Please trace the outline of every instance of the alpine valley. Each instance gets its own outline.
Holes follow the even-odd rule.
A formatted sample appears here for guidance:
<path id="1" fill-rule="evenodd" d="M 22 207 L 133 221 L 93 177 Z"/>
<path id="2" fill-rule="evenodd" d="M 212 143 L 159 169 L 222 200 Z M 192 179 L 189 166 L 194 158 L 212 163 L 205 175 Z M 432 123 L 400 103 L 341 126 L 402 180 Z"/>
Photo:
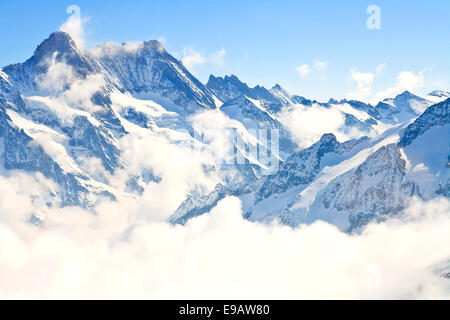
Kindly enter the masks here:
<path id="1" fill-rule="evenodd" d="M 360 232 L 370 221 L 381 221 L 400 214 L 414 197 L 426 200 L 441 197 L 450 198 L 450 92 L 434 91 L 424 98 L 407 91 L 393 97 L 389 97 L 375 105 L 352 100 L 320 102 L 289 93 L 278 84 L 269 89 L 262 86 L 250 87 L 234 75 L 222 77 L 211 76 L 206 84 L 201 83 L 181 62 L 168 53 L 158 41 L 118 45 L 104 44 L 89 50 L 81 50 L 67 33 L 57 31 L 42 42 L 28 61 L 0 68 L 0 174 L 5 177 L 20 173 L 32 176 L 42 188 L 30 195 L 34 209 L 28 213 L 30 223 L 45 225 L 47 213 L 53 208 L 75 206 L 91 210 L 103 201 L 141 202 L 149 185 L 156 186 L 169 183 L 158 163 L 177 161 L 180 172 L 193 172 L 180 196 L 169 200 L 173 205 L 165 219 L 174 224 L 184 224 L 194 217 L 208 213 L 226 196 L 238 197 L 242 203 L 244 217 L 250 221 L 261 223 L 277 222 L 293 227 L 324 220 L 347 232 Z M 300 116 L 314 110 L 342 119 L 342 125 L 332 131 L 303 137 L 301 129 L 292 124 L 290 115 L 300 110 Z M 226 163 L 215 160 L 230 154 L 233 160 Z M 201 175 L 193 171 L 196 166 L 201 167 Z M 313 124 L 318 132 L 322 124 L 318 122 Z M 183 151 L 183 157 L 169 150 Z M 230 135 L 221 141 L 221 135 Z"/>

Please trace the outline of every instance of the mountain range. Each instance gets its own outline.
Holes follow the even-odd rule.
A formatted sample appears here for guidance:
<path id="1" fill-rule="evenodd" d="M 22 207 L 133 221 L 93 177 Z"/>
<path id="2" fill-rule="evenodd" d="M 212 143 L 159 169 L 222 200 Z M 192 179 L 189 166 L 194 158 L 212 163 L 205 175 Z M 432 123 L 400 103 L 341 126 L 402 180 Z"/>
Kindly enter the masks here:
<path id="1" fill-rule="evenodd" d="M 231 145 L 232 151 L 244 160 L 239 163 L 219 163 L 204 165 L 204 172 L 220 180 L 211 191 L 193 185 L 168 221 L 182 225 L 192 218 L 209 212 L 223 197 L 232 196 L 240 198 L 245 218 L 251 221 L 269 223 L 276 221 L 294 227 L 320 220 L 327 221 L 348 232 L 359 232 L 369 221 L 381 221 L 402 212 L 412 198 L 431 199 L 437 197 L 450 197 L 450 92 L 434 91 L 424 98 L 407 91 L 373 105 L 360 101 L 331 99 L 327 102 L 320 102 L 289 93 L 278 84 L 269 89 L 260 86 L 250 87 L 234 75 L 222 77 L 211 76 L 206 84 L 202 83 L 156 41 L 122 45 L 104 44 L 90 50 L 79 50 L 69 34 L 59 31 L 52 34 L 38 46 L 32 57 L 28 61 L 0 68 L 0 175 L 7 176 L 19 171 L 35 175 L 43 189 L 32 199 L 36 210 L 30 213 L 30 222 L 45 223 L 45 211 L 51 207 L 78 206 L 89 209 L 105 199 L 113 201 L 122 197 L 138 202 L 147 184 L 164 182 L 153 167 L 129 164 L 128 138 L 143 135 L 164 135 L 170 144 L 181 146 L 198 143 L 212 153 L 216 145 L 198 137 L 208 136 L 208 129 L 198 127 L 196 116 L 210 113 L 215 117 L 211 123 L 220 118 L 245 147 Z M 343 123 L 337 132 L 322 132 L 313 143 L 304 146 L 298 142 L 298 130 L 289 123 L 289 115 L 299 110 L 305 113 L 316 110 L 342 117 Z M 272 166 L 258 159 L 264 153 L 271 155 L 269 164 L 276 161 L 279 166 Z M 277 132 L 279 140 L 274 148 L 274 135 L 264 136 L 261 132 Z M 120 174 L 123 184 L 114 183 Z"/>

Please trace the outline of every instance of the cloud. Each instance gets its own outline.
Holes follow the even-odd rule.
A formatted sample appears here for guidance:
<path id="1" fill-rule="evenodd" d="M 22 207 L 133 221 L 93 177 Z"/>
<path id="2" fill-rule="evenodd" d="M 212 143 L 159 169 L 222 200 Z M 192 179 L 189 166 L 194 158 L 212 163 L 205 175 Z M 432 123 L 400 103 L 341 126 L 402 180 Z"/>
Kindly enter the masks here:
<path id="1" fill-rule="evenodd" d="M 128 42 L 130 43 L 125 43 L 121 45 L 118 45 L 114 43 L 104 43 L 97 46 L 89 50 L 89 54 L 90 54 L 96 58 L 100 58 L 104 56 L 113 56 L 119 54 L 131 54 L 139 52 L 144 46 L 144 42 Z"/>
<path id="2" fill-rule="evenodd" d="M 222 67 L 226 64 L 224 59 L 226 55 L 226 50 L 222 48 L 216 52 L 210 55 L 206 55 L 204 52 L 198 51 L 193 47 L 189 47 L 183 48 L 181 62 L 190 70 L 194 70 L 195 66 L 206 64 L 210 64 L 216 67 Z"/>
<path id="3" fill-rule="evenodd" d="M 418 200 L 406 210 L 402 219 L 396 219 L 383 223 L 369 225 L 361 235 L 349 235 L 326 223 L 320 222 L 294 229 L 274 224 L 268 226 L 243 220 L 240 200 L 233 197 L 224 199 L 209 213 L 193 219 L 185 226 L 173 226 L 167 223 L 142 219 L 130 202 L 104 202 L 97 206 L 94 215 L 77 208 L 53 209 L 48 213 L 45 227 L 36 227 L 25 222 L 27 198 L 19 198 L 19 185 L 6 191 L 3 185 L 14 186 L 10 180 L 0 182 L 0 198 L 8 196 L 8 201 L 0 201 L 0 217 L 4 217 L 5 210 L 16 223 L 0 221 L 0 297 L 4 299 L 20 298 L 105 299 L 294 299 L 450 299 L 450 287 L 447 280 L 440 278 L 437 268 L 450 257 L 449 243 L 450 239 L 450 202 L 444 198 L 422 203 Z M 10 205 L 21 199 L 21 210 L 12 215 Z"/>
<path id="4" fill-rule="evenodd" d="M 52 57 L 47 63 L 48 65 L 47 72 L 37 77 L 36 81 L 41 89 L 46 91 L 47 93 L 54 94 L 58 93 L 66 89 L 75 81 L 76 77 L 73 68 L 65 63 L 61 62 L 57 62 L 56 57 L 57 53 L 55 52 Z"/>
<path id="5" fill-rule="evenodd" d="M 224 58 L 226 54 L 226 50 L 222 48 L 222 49 L 212 54 L 209 58 L 209 59 L 213 65 L 220 67 L 223 67 L 225 64 Z"/>
<path id="6" fill-rule="evenodd" d="M 82 114 L 92 118 L 90 114 L 101 110 L 100 106 L 94 104 L 91 100 L 92 96 L 99 91 L 105 86 L 105 82 L 104 77 L 100 74 L 89 74 L 84 77 L 81 77 L 75 74 L 73 67 L 63 62 L 56 62 L 56 54 L 45 62 L 48 67 L 46 72 L 36 77 L 35 80 L 39 89 L 35 96 L 26 97 L 26 101 L 33 107 L 41 109 L 46 109 L 57 115 L 61 121 L 70 123 L 74 115 L 78 115 Z"/>
<path id="7" fill-rule="evenodd" d="M 139 211 L 142 216 L 153 221 L 166 221 L 186 197 L 188 193 L 195 191 L 209 193 L 220 180 L 219 176 L 207 174 L 204 169 L 205 165 L 215 164 L 212 156 L 207 151 L 192 149 L 191 138 L 187 133 L 172 133 L 164 131 L 153 131 L 132 126 L 125 127 L 130 133 L 119 140 L 123 160 L 128 172 L 150 172 L 155 176 L 161 179 L 160 183 L 150 182 L 145 186 L 145 190 L 140 200 L 141 205 Z M 179 159 L 183 159 L 182 164 Z"/>
<path id="8" fill-rule="evenodd" d="M 71 15 L 63 25 L 58 30 L 63 31 L 69 34 L 75 42 L 79 49 L 84 49 L 85 41 L 85 36 L 84 25 L 89 19 L 81 16 L 81 8 L 75 5 L 72 5 L 67 8 L 67 13 Z"/>
<path id="9" fill-rule="evenodd" d="M 359 72 L 356 68 L 352 68 L 350 71 L 351 80 L 356 83 L 357 86 L 356 90 L 348 94 L 347 98 L 351 99 L 360 100 L 364 100 L 370 97 L 372 93 L 372 88 L 375 76 L 373 73 L 365 73 Z"/>
<path id="10" fill-rule="evenodd" d="M 356 85 L 356 89 L 347 94 L 347 99 L 352 99 L 370 102 L 370 103 L 375 104 L 387 98 L 392 98 L 406 90 L 413 91 L 424 87 L 424 71 L 417 72 L 411 71 L 403 71 L 398 74 L 395 84 L 391 87 L 386 89 L 382 89 L 375 91 L 375 79 L 380 76 L 387 65 L 386 63 L 379 64 L 374 73 L 369 72 L 365 73 L 360 72 L 357 68 L 352 68 L 350 71 L 350 78 Z"/>
<path id="11" fill-rule="evenodd" d="M 296 68 L 297 72 L 299 73 L 301 77 L 305 78 L 306 76 L 310 74 L 311 70 L 308 64 L 304 64 Z"/>
<path id="12" fill-rule="evenodd" d="M 376 69 L 376 73 L 379 74 L 381 74 L 384 69 L 386 68 L 387 64 L 388 63 L 383 63 L 379 65 L 378 65 Z"/>
<path id="13" fill-rule="evenodd" d="M 345 126 L 345 115 L 337 108 L 332 107 L 328 108 L 322 106 L 318 104 L 314 104 L 311 106 L 296 105 L 282 109 L 278 116 L 280 121 L 288 128 L 294 140 L 300 148 L 305 148 L 310 146 L 319 140 L 324 133 L 334 133 L 339 141 L 345 141 L 349 139 L 362 137 L 360 136 L 368 135 L 368 132 L 360 131 L 355 128 L 349 128 Z"/>
<path id="14" fill-rule="evenodd" d="M 183 54 L 182 61 L 185 66 L 189 69 L 192 69 L 194 66 L 205 63 L 206 59 L 203 53 L 196 51 L 193 47 L 189 47 L 184 49 L 183 50 Z"/>
<path id="15" fill-rule="evenodd" d="M 314 66 L 318 69 L 325 69 L 327 65 L 327 62 L 325 61 L 315 60 L 314 62 Z"/>
<path id="16" fill-rule="evenodd" d="M 300 76 L 304 78 L 308 76 L 312 71 L 312 69 L 310 65 L 308 64 L 304 64 L 296 68 L 297 72 L 301 75 Z M 327 63 L 326 61 L 316 60 L 315 60 L 313 64 L 314 68 L 318 70 L 322 70 L 322 71 L 326 69 Z"/>
<path id="17" fill-rule="evenodd" d="M 222 164 L 243 163 L 245 155 L 254 162 L 264 166 L 268 165 L 263 156 L 257 157 L 251 153 L 256 150 L 258 143 L 263 143 L 267 148 L 267 141 L 261 141 L 257 140 L 258 134 L 257 130 L 248 128 L 248 130 L 238 121 L 231 119 L 219 110 L 207 110 L 197 114 L 189 118 L 190 123 L 195 132 L 195 136 L 201 141 L 208 146 L 208 153 L 214 160 L 214 165 Z M 229 169 L 226 173 L 222 172 L 220 174 L 230 174 L 235 176 L 230 176 L 226 179 L 239 179 L 239 175 L 235 175 L 234 170 Z M 235 154 L 235 147 L 238 149 Z M 198 148 L 199 144 L 194 145 Z"/>
<path id="18" fill-rule="evenodd" d="M 167 43 L 167 39 L 165 37 L 161 36 L 159 36 L 158 38 L 157 36 L 157 41 L 161 43 L 162 45 L 166 45 Z"/>
<path id="19" fill-rule="evenodd" d="M 413 91 L 422 88 L 424 85 L 424 76 L 423 72 L 416 73 L 412 71 L 402 71 L 397 77 L 396 82 L 394 86 L 385 90 L 382 90 L 374 94 L 372 99 L 373 103 L 383 100 L 387 98 L 392 98 L 406 90 Z"/>

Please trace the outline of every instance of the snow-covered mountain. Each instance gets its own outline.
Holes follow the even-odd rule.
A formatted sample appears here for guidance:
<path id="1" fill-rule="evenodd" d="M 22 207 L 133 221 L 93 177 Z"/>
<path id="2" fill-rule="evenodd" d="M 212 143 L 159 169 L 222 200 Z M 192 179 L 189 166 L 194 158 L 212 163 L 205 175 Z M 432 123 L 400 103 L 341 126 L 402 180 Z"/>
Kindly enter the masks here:
<path id="1" fill-rule="evenodd" d="M 294 227 L 321 219 L 331 222 L 344 230 L 358 230 L 373 219 L 382 219 L 397 214 L 413 196 L 428 199 L 439 196 L 449 197 L 450 140 L 449 93 L 436 90 L 425 99 L 406 91 L 396 97 L 382 101 L 376 106 L 358 101 L 334 100 L 319 102 L 289 93 L 278 84 L 269 89 L 260 86 L 250 87 L 235 76 L 211 77 L 205 86 L 156 41 L 122 45 L 104 44 L 87 51 L 80 50 L 68 34 L 58 31 L 40 44 L 29 60 L 0 69 L 0 174 L 5 177 L 20 171 L 35 176 L 42 186 L 42 192 L 34 196 L 35 210 L 33 217 L 40 221 L 45 219 L 39 213 L 53 206 L 78 206 L 90 208 L 103 199 L 126 198 L 137 202 L 148 184 L 166 183 L 154 163 L 172 155 L 157 152 L 149 153 L 157 159 L 134 160 L 135 148 L 158 149 L 161 145 L 183 147 L 195 144 L 201 146 L 189 155 L 198 158 L 205 176 L 219 182 L 214 189 L 193 184 L 170 219 L 171 223 L 185 223 L 193 217 L 209 212 L 222 198 L 235 195 L 241 199 L 245 217 L 251 221 L 268 222 L 276 220 Z M 321 132 L 316 141 L 306 147 L 297 145 L 296 128 L 286 119 L 299 110 L 305 113 L 318 110 L 342 117 L 344 121 L 338 132 Z M 239 163 L 213 163 L 209 155 L 217 148 L 229 149 L 244 160 Z M 240 143 L 230 145 L 210 134 L 214 129 L 233 132 Z M 259 159 L 264 155 L 277 162 L 279 166 L 271 167 Z M 138 143 L 145 135 L 154 144 L 142 146 Z M 338 142 L 338 135 L 351 137 Z M 181 168 L 185 159 L 179 158 Z"/>
<path id="2" fill-rule="evenodd" d="M 207 109 L 216 108 L 217 99 L 213 96 L 209 90 L 186 69 L 181 62 L 177 60 L 169 54 L 158 41 L 146 41 L 144 43 L 131 48 L 125 44 L 120 47 L 108 45 L 100 46 L 91 51 L 91 56 L 96 57 L 102 66 L 115 77 L 124 89 L 134 95 L 155 101 L 169 108 L 172 104 L 182 110 L 189 112 L 194 112 L 200 109 Z"/>
<path id="3" fill-rule="evenodd" d="M 222 77 L 216 77 L 211 75 L 206 85 L 206 87 L 220 99 L 225 102 L 244 96 L 253 100 L 257 100 L 264 104 L 269 112 L 276 114 L 285 106 L 291 105 L 296 103 L 303 104 L 310 104 L 313 102 L 302 97 L 290 94 L 277 83 L 273 88 L 269 89 L 259 85 L 251 88 L 245 83 L 241 81 L 238 77 L 234 75 Z"/>
<path id="4" fill-rule="evenodd" d="M 404 122 L 416 117 L 421 114 L 430 106 L 434 104 L 434 102 L 420 97 L 409 92 L 410 91 L 406 91 L 392 99 L 386 99 L 379 103 L 376 107 L 381 117 L 384 122 L 396 124 Z"/>
<path id="5" fill-rule="evenodd" d="M 436 103 L 441 102 L 449 98 L 450 98 L 450 92 L 440 90 L 436 90 L 427 95 L 427 99 Z"/>
<path id="6" fill-rule="evenodd" d="M 414 119 L 427 109 L 426 108 L 434 104 L 434 100 L 422 98 L 407 91 L 400 94 L 393 98 L 386 99 L 380 102 L 375 106 L 360 101 L 350 100 L 339 100 L 331 99 L 326 103 L 307 99 L 301 96 L 292 94 L 277 84 L 269 90 L 259 85 L 251 88 L 234 75 L 222 77 L 216 77 L 211 75 L 206 87 L 224 102 L 224 107 L 234 106 L 240 109 L 248 109 L 249 101 L 261 109 L 265 110 L 273 117 L 277 118 L 283 110 L 295 110 L 297 106 L 314 109 L 315 108 L 325 108 L 332 111 L 336 111 L 345 118 L 345 123 L 342 131 L 358 130 L 364 132 L 359 136 L 369 135 L 374 132 L 378 134 L 390 127 Z M 247 117 L 245 118 L 250 121 L 259 120 Z M 443 92 L 434 94 L 443 96 Z M 236 116 L 236 111 L 232 113 Z"/>
<path id="7" fill-rule="evenodd" d="M 31 173 L 38 172 L 57 183 L 59 191 L 48 190 L 57 206 L 78 205 L 85 207 L 94 206 L 98 200 L 105 197 L 113 199 L 130 191 L 133 198 L 135 190 L 142 190 L 142 183 L 157 180 L 147 169 L 128 169 L 122 160 L 124 151 L 120 144 L 122 138 L 143 129 L 170 137 L 168 143 L 193 144 L 193 129 L 190 118 L 199 110 L 216 110 L 216 105 L 223 104 L 177 60 L 167 53 L 157 41 L 149 41 L 132 48 L 128 46 L 103 45 L 90 51 L 80 51 L 69 35 L 63 32 L 55 32 L 40 44 L 32 57 L 25 62 L 2 68 L 0 75 L 0 102 L 2 118 L 2 155 L 5 170 L 24 170 Z M 245 144 L 250 141 L 262 149 L 267 149 L 266 143 L 255 141 L 242 125 L 237 122 L 231 125 Z M 129 178 L 124 189 L 117 189 L 111 182 L 111 176 L 118 170 L 125 170 Z M 238 165 L 238 171 L 248 178 L 254 170 L 265 170 L 247 158 L 248 165 Z M 230 168 L 221 168 L 227 172 Z"/>
<path id="8" fill-rule="evenodd" d="M 396 214 L 406 206 L 408 200 L 414 195 L 424 199 L 442 196 L 449 197 L 450 137 L 449 99 L 428 109 L 410 125 L 403 124 L 389 130 L 379 137 L 371 139 L 365 138 L 339 143 L 333 135 L 327 134 L 311 147 L 294 154 L 283 163 L 277 173 L 264 178 L 247 188 L 240 187 L 247 218 L 253 221 L 271 221 L 275 219 L 292 226 L 297 226 L 302 223 L 310 223 L 319 219 L 332 222 L 344 230 L 356 230 L 375 218 L 379 220 Z M 211 198 L 202 198 L 195 200 L 190 198 L 177 211 L 178 221 L 183 221 L 181 210 L 189 204 L 189 213 L 193 215 L 195 202 L 199 211 L 204 211 L 205 205 Z"/>

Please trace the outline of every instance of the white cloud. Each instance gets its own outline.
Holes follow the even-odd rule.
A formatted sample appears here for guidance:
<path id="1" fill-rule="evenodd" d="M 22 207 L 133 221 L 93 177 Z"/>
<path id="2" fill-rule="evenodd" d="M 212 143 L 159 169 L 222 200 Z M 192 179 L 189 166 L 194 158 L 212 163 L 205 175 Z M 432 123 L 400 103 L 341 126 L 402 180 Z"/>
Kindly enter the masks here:
<path id="1" fill-rule="evenodd" d="M 311 106 L 296 105 L 284 108 L 278 115 L 279 119 L 289 130 L 294 140 L 300 148 L 308 147 L 319 140 L 324 133 L 334 133 L 339 141 L 345 141 L 352 138 L 358 138 L 369 133 L 360 131 L 355 128 L 347 128 L 345 125 L 345 116 L 338 108 L 327 108 L 323 107 L 318 104 L 314 104 Z"/>
<path id="2" fill-rule="evenodd" d="M 357 84 L 356 90 L 348 94 L 347 98 L 351 99 L 360 100 L 365 100 L 371 96 L 372 92 L 372 88 L 375 77 L 373 73 L 364 73 L 360 72 L 355 68 L 350 69 L 351 80 Z"/>
<path id="3" fill-rule="evenodd" d="M 182 61 L 186 68 L 191 69 L 195 66 L 201 64 L 205 63 L 206 59 L 203 53 L 196 51 L 193 47 L 189 47 L 184 49 L 183 50 L 183 54 Z"/>
<path id="4" fill-rule="evenodd" d="M 113 56 L 119 54 L 129 54 L 136 53 L 143 48 L 144 44 L 143 42 L 130 42 L 122 45 L 118 45 L 114 43 L 104 43 L 99 45 L 87 51 L 96 58 L 100 58 L 104 56 Z"/>
<path id="5" fill-rule="evenodd" d="M 297 72 L 301 75 L 300 76 L 304 78 L 308 76 L 312 71 L 312 67 L 308 64 L 304 64 L 296 68 Z M 327 61 L 315 60 L 313 64 L 314 68 L 321 71 L 325 70 L 327 66 Z"/>
<path id="6" fill-rule="evenodd" d="M 405 219 L 370 225 L 362 234 L 350 236 L 322 221 L 295 230 L 283 226 L 252 223 L 243 219 L 240 201 L 236 198 L 225 198 L 209 213 L 193 219 L 185 226 L 173 226 L 163 222 L 148 221 L 136 214 L 130 202 L 105 202 L 97 206 L 95 216 L 77 208 L 54 209 L 48 214 L 45 228 L 40 228 L 27 224 L 25 219 L 27 210 L 20 210 L 13 215 L 10 206 L 20 199 L 20 208 L 26 209 L 27 198 L 19 198 L 19 185 L 12 191 L 11 181 L 2 181 L 0 196 L 8 201 L 0 201 L 1 218 L 7 212 L 14 223 L 0 219 L 0 297 L 4 299 L 15 298 L 59 298 L 196 299 L 450 299 L 450 287 L 447 280 L 439 278 L 434 269 L 450 257 L 450 235 L 449 200 L 439 199 L 427 203 L 416 201 L 405 213 Z"/>
<path id="7" fill-rule="evenodd" d="M 382 90 L 374 94 L 371 102 L 376 103 L 387 98 L 392 98 L 406 90 L 413 91 L 422 88 L 424 85 L 424 76 L 423 72 L 415 73 L 411 71 L 402 71 L 397 77 L 396 82 L 394 86 L 385 90 Z"/>
<path id="8" fill-rule="evenodd" d="M 417 72 L 409 71 L 403 71 L 398 74 L 395 84 L 391 87 L 386 89 L 382 89 L 375 91 L 375 79 L 381 75 L 387 64 L 384 63 L 377 66 L 375 73 L 367 72 L 368 73 L 363 73 L 354 68 L 350 69 L 350 78 L 356 85 L 356 89 L 353 91 L 347 94 L 347 98 L 370 102 L 370 103 L 375 104 L 387 98 L 392 98 L 406 90 L 412 91 L 423 88 L 424 84 L 424 71 Z"/>
<path id="9" fill-rule="evenodd" d="M 255 128 L 250 128 L 246 129 L 243 124 L 238 121 L 231 119 L 219 110 L 207 110 L 190 117 L 189 120 L 198 138 L 208 145 L 209 154 L 213 157 L 215 164 L 229 164 L 235 161 L 244 161 L 243 157 L 246 155 L 254 161 L 261 165 L 267 165 L 266 159 L 262 156 L 257 159 L 252 152 L 256 150 L 258 143 L 267 143 L 267 141 L 261 141 L 257 140 L 258 134 Z M 235 147 L 241 148 L 239 154 L 235 154 Z M 250 150 L 244 151 L 246 145 Z M 228 177 L 228 179 L 240 177 L 235 177 Z M 230 175 L 230 172 L 225 173 Z"/>
<path id="10" fill-rule="evenodd" d="M 63 25 L 58 30 L 63 31 L 69 34 L 75 42 L 78 48 L 82 50 L 85 44 L 85 38 L 84 25 L 89 19 L 81 16 L 81 11 L 79 7 L 75 5 L 72 5 L 67 8 L 67 13 L 71 15 Z"/>
<path id="11" fill-rule="evenodd" d="M 94 104 L 91 100 L 92 96 L 103 88 L 105 84 L 104 77 L 100 74 L 89 74 L 84 78 L 77 76 L 71 66 L 63 62 L 57 62 L 54 54 L 46 63 L 48 67 L 47 72 L 39 76 L 35 79 L 39 89 L 35 96 L 30 96 L 25 99 L 34 107 L 48 109 L 53 113 L 57 115 L 61 121 L 70 123 L 74 115 L 78 114 L 83 114 L 91 118 L 90 114 L 101 110 L 101 107 Z"/>
<path id="12" fill-rule="evenodd" d="M 376 69 L 376 73 L 379 74 L 381 74 L 384 69 L 386 68 L 387 64 L 388 63 L 383 63 L 379 65 L 378 65 Z"/>
<path id="13" fill-rule="evenodd" d="M 226 64 L 224 59 L 226 55 L 226 50 L 222 48 L 216 52 L 209 55 L 206 55 L 204 52 L 198 51 L 193 47 L 191 46 L 183 49 L 182 56 L 181 60 L 185 67 L 192 71 L 196 66 L 206 64 L 210 64 L 216 67 L 222 67 Z"/>
<path id="14" fill-rule="evenodd" d="M 209 58 L 209 59 L 213 65 L 220 67 L 223 67 L 225 64 L 224 58 L 226 54 L 226 50 L 222 48 L 222 49 L 212 54 Z"/>
<path id="15" fill-rule="evenodd" d="M 167 41 L 165 37 L 161 36 L 159 36 L 158 38 L 157 36 L 157 41 L 161 43 L 162 45 L 166 45 L 167 43 Z"/>
<path id="16" fill-rule="evenodd" d="M 311 70 L 308 64 L 304 64 L 296 68 L 297 72 L 299 73 L 301 77 L 305 78 L 306 76 L 310 74 Z"/>
<path id="17" fill-rule="evenodd" d="M 146 186 L 139 209 L 140 214 L 153 221 L 166 221 L 185 198 L 188 193 L 200 187 L 204 187 L 206 192 L 210 192 L 219 181 L 219 177 L 206 175 L 203 165 L 214 164 L 213 158 L 206 152 L 202 152 L 191 148 L 189 135 L 180 133 L 177 138 L 168 132 L 153 132 L 149 130 L 130 127 L 126 129 L 132 132 L 119 140 L 123 160 L 128 171 L 139 172 L 151 171 L 155 176 L 162 179 L 159 183 L 150 183 Z M 180 166 L 180 159 L 184 160 Z"/>
<path id="18" fill-rule="evenodd" d="M 66 89 L 76 80 L 76 77 L 73 68 L 65 63 L 59 62 L 56 61 L 56 51 L 52 58 L 47 62 L 48 66 L 47 72 L 39 76 L 36 80 L 40 88 L 45 91 L 54 94 L 58 93 Z"/>
<path id="19" fill-rule="evenodd" d="M 325 69 L 327 65 L 327 62 L 325 61 L 316 60 L 315 59 L 314 64 L 317 69 Z"/>

